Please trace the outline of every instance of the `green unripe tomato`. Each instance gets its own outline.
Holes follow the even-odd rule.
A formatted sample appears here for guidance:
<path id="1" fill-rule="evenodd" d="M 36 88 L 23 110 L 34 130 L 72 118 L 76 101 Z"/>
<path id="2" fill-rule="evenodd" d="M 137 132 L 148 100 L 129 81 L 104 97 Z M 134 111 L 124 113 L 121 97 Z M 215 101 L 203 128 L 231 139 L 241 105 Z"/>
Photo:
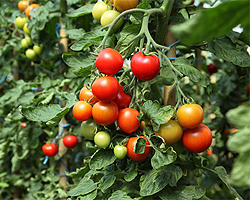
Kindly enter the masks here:
<path id="1" fill-rule="evenodd" d="M 30 35 L 31 31 L 31 30 L 27 27 L 28 23 L 25 23 L 23 27 L 23 31 L 28 35 Z"/>
<path id="2" fill-rule="evenodd" d="M 43 47 L 38 45 L 34 45 L 33 48 L 33 49 L 37 55 L 41 55 L 42 51 L 43 51 Z"/>
<path id="3" fill-rule="evenodd" d="M 120 12 L 113 10 L 108 10 L 110 11 L 106 11 L 105 14 L 104 12 L 101 18 L 101 24 L 103 27 L 106 26 L 114 21 L 115 18 L 120 15 Z M 122 25 L 124 21 L 124 20 L 122 17 L 115 25 L 113 28 L 113 31 L 116 32 Z"/>
<path id="4" fill-rule="evenodd" d="M 97 132 L 97 123 L 92 119 L 88 119 L 90 120 L 84 121 L 81 123 L 81 131 L 84 137 L 90 140 L 94 140 L 95 133 Z"/>
<path id="5" fill-rule="evenodd" d="M 27 18 L 24 18 L 19 16 L 19 17 L 16 18 L 15 23 L 17 28 L 22 30 L 24 26 L 24 25 L 27 21 Z"/>
<path id="6" fill-rule="evenodd" d="M 94 137 L 94 141 L 97 146 L 104 149 L 108 147 L 110 143 L 111 139 L 110 135 L 109 133 L 104 131 L 101 131 L 97 133 Z"/>
<path id="7" fill-rule="evenodd" d="M 97 2 L 94 6 L 92 10 L 92 14 L 93 18 L 97 20 L 98 21 L 100 21 L 101 17 L 102 16 L 104 12 L 108 11 L 110 8 L 110 6 L 109 6 L 105 3 L 102 1 L 98 1 L 100 2 Z"/>
<path id="8" fill-rule="evenodd" d="M 115 157 L 119 159 L 123 159 L 127 154 L 127 150 L 126 146 L 120 145 L 116 145 L 114 149 L 114 153 Z"/>
<path id="9" fill-rule="evenodd" d="M 21 46 L 24 48 L 28 48 L 29 46 L 29 45 L 26 39 L 25 38 L 21 40 Z"/>
<path id="10" fill-rule="evenodd" d="M 35 59 L 36 55 L 35 51 L 32 49 L 27 49 L 26 51 L 26 55 L 28 59 L 32 60 Z"/>
<path id="11" fill-rule="evenodd" d="M 25 39 L 27 42 L 30 47 L 33 43 L 31 38 L 29 38 L 31 37 L 27 35 L 26 34 Z"/>

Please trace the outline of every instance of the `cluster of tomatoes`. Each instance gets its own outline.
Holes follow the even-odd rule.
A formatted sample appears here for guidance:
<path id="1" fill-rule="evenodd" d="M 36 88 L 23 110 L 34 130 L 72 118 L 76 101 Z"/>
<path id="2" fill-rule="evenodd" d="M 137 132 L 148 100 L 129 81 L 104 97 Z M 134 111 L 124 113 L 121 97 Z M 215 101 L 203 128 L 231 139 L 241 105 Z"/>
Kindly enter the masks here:
<path id="1" fill-rule="evenodd" d="M 106 26 L 114 21 L 115 18 L 120 15 L 120 13 L 126 10 L 134 8 L 138 5 L 138 0 L 123 1 L 121 0 L 112 0 L 107 4 L 102 1 L 97 2 L 94 6 L 92 12 L 93 17 L 99 22 L 100 22 L 103 27 Z M 116 24 L 113 29 L 115 31 L 117 31 L 122 25 L 124 21 L 122 17 Z M 112 9 L 113 6 L 116 10 Z"/>
<path id="2" fill-rule="evenodd" d="M 28 21 L 30 18 L 30 13 L 35 11 L 35 9 L 41 7 L 37 4 L 33 4 L 33 1 L 30 1 L 31 4 L 29 6 L 29 1 L 27 0 L 21 0 L 20 2 L 19 0 L 18 6 L 19 10 L 23 13 L 25 13 L 24 16 L 18 16 L 15 20 L 15 24 L 18 29 L 23 30 L 25 36 L 24 37 L 21 41 L 21 46 L 25 49 L 26 49 L 25 55 L 26 55 L 28 59 L 32 60 L 36 58 L 37 55 L 41 55 L 43 48 L 41 45 L 34 44 L 30 36 L 31 31 L 28 27 Z"/>

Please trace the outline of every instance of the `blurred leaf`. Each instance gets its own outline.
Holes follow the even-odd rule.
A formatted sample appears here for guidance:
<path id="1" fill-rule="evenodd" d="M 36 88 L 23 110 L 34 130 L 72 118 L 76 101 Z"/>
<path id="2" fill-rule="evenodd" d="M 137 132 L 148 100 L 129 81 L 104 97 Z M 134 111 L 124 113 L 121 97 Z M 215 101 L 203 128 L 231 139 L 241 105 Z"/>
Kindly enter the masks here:
<path id="1" fill-rule="evenodd" d="M 6 187 L 9 187 L 9 184 L 4 182 L 0 182 L 0 187 L 4 187 L 2 188 Z"/>
<path id="2" fill-rule="evenodd" d="M 113 167 L 109 167 L 109 166 L 105 168 L 105 172 L 103 177 L 101 179 L 99 189 L 103 190 L 101 191 L 104 192 L 105 192 L 105 190 L 111 187 L 115 182 L 116 178 L 115 174 L 116 174 Z"/>
<path id="3" fill-rule="evenodd" d="M 66 30 L 66 34 L 67 33 L 69 38 L 71 39 L 75 39 L 76 40 L 82 38 L 86 32 L 85 31 L 84 29 L 80 28 L 81 29 L 76 29 Z"/>
<path id="4" fill-rule="evenodd" d="M 191 45 L 200 43 L 206 41 L 208 41 L 218 36 L 224 35 L 228 33 L 233 28 L 242 23 L 249 24 L 249 14 L 250 10 L 249 5 L 249 1 L 239 1 L 233 0 L 224 2 L 213 8 L 203 9 L 199 10 L 195 16 L 189 20 L 181 24 L 170 27 L 175 37 L 181 40 L 182 43 L 186 45 Z M 232 13 L 235 15 L 232 18 Z"/>
<path id="5" fill-rule="evenodd" d="M 169 147 L 165 153 L 163 153 L 159 150 L 155 150 L 154 156 L 153 156 L 151 160 L 151 164 L 154 169 L 158 169 L 163 166 L 168 165 L 175 161 L 177 157 L 176 153 L 174 152 L 172 147 L 170 147 L 170 149 Z"/>
<path id="6" fill-rule="evenodd" d="M 83 179 L 75 188 L 71 189 L 68 193 L 69 196 L 78 196 L 87 194 L 93 191 L 97 188 L 97 184 L 92 181 L 94 180 L 88 179 Z"/>
<path id="7" fill-rule="evenodd" d="M 250 145 L 249 147 L 250 139 L 250 129 L 242 129 L 244 130 L 240 130 L 229 138 L 227 142 L 227 146 L 230 151 L 239 153 L 250 152 Z"/>
<path id="8" fill-rule="evenodd" d="M 79 8 L 68 14 L 65 14 L 69 17 L 74 17 L 72 18 L 76 17 L 79 17 L 84 15 L 91 14 L 92 12 L 92 11 L 94 4 L 87 4 L 89 5 L 85 5 Z"/>
<path id="9" fill-rule="evenodd" d="M 126 192 L 119 190 L 118 190 L 113 193 L 112 194 L 108 199 L 109 200 L 131 200 L 133 199 L 129 196 L 128 196 Z"/>
<path id="10" fill-rule="evenodd" d="M 116 159 L 115 155 L 114 154 L 112 149 L 106 149 L 108 150 L 103 149 L 99 149 L 101 150 L 96 151 L 91 158 L 90 163 L 90 169 L 95 170 L 101 169 L 113 163 Z"/>

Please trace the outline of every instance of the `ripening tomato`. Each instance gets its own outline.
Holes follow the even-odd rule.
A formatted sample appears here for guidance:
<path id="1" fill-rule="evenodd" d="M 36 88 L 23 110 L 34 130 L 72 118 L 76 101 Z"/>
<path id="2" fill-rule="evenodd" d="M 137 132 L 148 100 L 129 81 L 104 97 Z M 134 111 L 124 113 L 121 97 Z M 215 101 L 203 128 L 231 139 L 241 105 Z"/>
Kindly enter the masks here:
<path id="1" fill-rule="evenodd" d="M 109 102 L 115 99 L 119 91 L 119 83 L 117 79 L 115 77 L 111 76 L 103 76 L 105 77 L 101 77 L 95 80 L 92 85 L 92 92 L 96 98 L 100 101 Z"/>
<path id="2" fill-rule="evenodd" d="M 81 101 L 88 101 L 90 100 L 89 104 L 90 103 L 94 103 L 98 102 L 98 101 L 94 95 L 93 94 L 91 90 L 87 88 L 87 85 L 85 85 L 80 91 L 79 97 Z"/>
<path id="3" fill-rule="evenodd" d="M 139 52 L 134 55 L 133 56 L 131 60 L 131 69 L 134 75 L 139 79 L 145 81 L 151 80 L 157 76 L 160 70 L 160 65 L 159 58 L 155 55 L 144 55 L 143 52 Z"/>
<path id="4" fill-rule="evenodd" d="M 186 104 L 184 105 L 183 105 L 179 108 L 178 109 L 176 113 L 177 118 L 180 125 L 186 128 L 191 129 L 196 128 L 203 120 L 204 114 L 203 110 L 201 106 L 197 104 Z"/>
<path id="5" fill-rule="evenodd" d="M 123 159 L 127 154 L 127 150 L 126 146 L 120 145 L 116 145 L 114 148 L 114 153 L 115 157 L 119 159 Z"/>
<path id="6" fill-rule="evenodd" d="M 123 63 L 123 59 L 120 53 L 114 49 L 110 48 L 106 48 L 101 51 L 96 59 L 95 63 L 97 68 L 100 72 L 105 74 L 108 75 L 113 75 L 117 73 L 122 69 Z"/>
<path id="7" fill-rule="evenodd" d="M 18 2 L 18 7 L 21 12 L 25 11 L 25 10 L 28 6 L 29 1 L 27 0 L 22 0 Z M 30 2 L 32 5 L 33 1 L 31 0 Z"/>
<path id="8" fill-rule="evenodd" d="M 137 120 L 137 116 L 141 115 L 139 113 L 136 109 L 130 108 L 124 108 L 120 110 L 118 115 L 117 122 L 118 125 L 121 130 L 126 133 L 130 133 L 129 134 L 135 131 L 140 127 L 140 123 L 138 119 Z"/>
<path id="9" fill-rule="evenodd" d="M 181 139 L 183 133 L 183 129 L 179 123 L 177 121 L 173 120 L 169 120 L 167 123 L 163 124 L 160 125 L 159 129 L 155 134 L 162 137 L 165 141 L 167 144 L 171 144 L 175 143 Z"/>
<path id="10" fill-rule="evenodd" d="M 93 106 L 92 113 L 93 118 L 96 122 L 97 123 L 103 126 L 107 126 L 113 124 L 117 119 L 119 110 L 118 109 L 117 105 L 113 102 L 112 101 L 110 102 L 98 102 Z"/>
<path id="11" fill-rule="evenodd" d="M 68 135 L 64 136 L 63 140 L 63 144 L 68 148 L 73 148 L 77 145 L 78 141 L 78 138 L 74 135 Z"/>
<path id="12" fill-rule="evenodd" d="M 98 129 L 97 124 L 93 119 L 88 119 L 90 120 L 84 121 L 81 123 L 81 131 L 84 137 L 90 140 L 93 140 L 94 138 L 94 136 Z"/>
<path id="13" fill-rule="evenodd" d="M 50 144 L 45 144 L 42 146 L 42 150 L 44 153 L 46 155 L 50 157 L 53 157 L 57 154 L 58 150 L 58 145 L 54 144 L 56 143 L 52 143 Z"/>
<path id="14" fill-rule="evenodd" d="M 125 0 L 127 1 L 121 0 L 114 0 L 114 5 L 116 9 L 120 12 L 122 12 L 126 10 L 133 9 L 131 8 L 136 8 L 138 4 L 138 0 Z"/>
<path id="15" fill-rule="evenodd" d="M 126 143 L 127 150 L 127 154 L 129 158 L 135 161 L 142 161 L 146 159 L 149 155 L 151 151 L 151 147 L 150 146 L 146 146 L 145 149 L 144 153 L 141 154 L 137 153 L 134 152 L 134 146 L 135 146 L 137 141 L 139 138 L 140 137 L 140 138 L 144 138 L 146 140 L 145 143 L 147 145 L 149 145 L 149 142 L 146 137 L 142 136 L 140 136 L 138 137 L 130 137 L 128 140 L 127 145 Z"/>
<path id="16" fill-rule="evenodd" d="M 194 153 L 199 153 L 204 151 L 208 149 L 210 146 L 212 142 L 212 135 L 211 131 L 206 125 L 202 124 L 201 124 L 199 126 L 193 129 L 185 129 L 183 132 L 182 138 L 182 142 L 186 149 Z"/>
<path id="17" fill-rule="evenodd" d="M 120 15 L 120 12 L 119 12 L 115 10 L 109 10 L 105 12 L 104 12 L 101 18 L 101 24 L 103 27 L 108 25 L 112 23 L 116 17 Z M 117 23 L 116 23 L 112 29 L 115 33 L 123 24 L 124 20 L 123 18 L 120 18 Z"/>
<path id="18" fill-rule="evenodd" d="M 129 107 L 130 103 L 132 98 L 131 95 L 128 94 L 124 92 L 124 86 L 120 85 L 119 87 L 119 91 L 116 98 L 113 100 L 117 105 L 119 109 L 126 108 L 124 107 Z"/>
<path id="19" fill-rule="evenodd" d="M 104 131 L 101 131 L 97 133 L 94 137 L 94 141 L 97 146 L 104 149 L 108 147 L 110 143 L 111 139 L 110 134 L 108 132 Z"/>
<path id="20" fill-rule="evenodd" d="M 23 31 L 28 35 L 30 35 L 31 31 L 27 26 L 28 26 L 28 23 L 26 22 L 23 27 Z"/>
<path id="21" fill-rule="evenodd" d="M 74 106 L 72 111 L 73 115 L 75 118 L 76 119 L 80 121 L 85 121 L 91 118 L 92 116 L 92 107 L 88 102 L 84 101 L 78 101 Z"/>
<path id="22" fill-rule="evenodd" d="M 25 10 L 25 14 L 30 20 L 31 15 L 30 17 L 31 11 L 34 12 L 32 11 L 34 8 L 38 8 L 41 7 L 37 4 L 32 4 L 28 6 Z"/>
<path id="23" fill-rule="evenodd" d="M 217 66 L 213 63 L 212 63 L 207 66 L 207 70 L 210 74 L 215 73 L 219 70 L 218 69 Z"/>
<path id="24" fill-rule="evenodd" d="M 92 14 L 93 18 L 97 20 L 98 21 L 100 21 L 101 17 L 102 16 L 104 12 L 108 11 L 110 9 L 110 5 L 109 7 L 105 2 L 101 1 L 97 2 L 94 6 L 92 10 Z"/>

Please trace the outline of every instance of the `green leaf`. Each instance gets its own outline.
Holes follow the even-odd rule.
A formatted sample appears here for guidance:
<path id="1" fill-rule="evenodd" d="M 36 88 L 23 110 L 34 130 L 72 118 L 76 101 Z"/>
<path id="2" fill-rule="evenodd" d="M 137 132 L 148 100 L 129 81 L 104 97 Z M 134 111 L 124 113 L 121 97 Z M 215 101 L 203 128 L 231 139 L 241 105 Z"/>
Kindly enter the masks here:
<path id="1" fill-rule="evenodd" d="M 146 142 L 146 141 L 143 137 L 139 137 L 136 141 L 135 146 L 134 144 L 134 149 L 133 150 L 135 153 L 142 154 L 145 152 Z"/>
<path id="2" fill-rule="evenodd" d="M 245 67 L 249 67 L 250 65 L 250 59 L 249 55 L 245 52 L 243 51 L 243 47 L 236 44 L 232 42 L 229 37 L 225 36 L 220 36 L 222 37 L 218 37 L 208 43 L 208 48 L 210 52 L 214 53 L 217 57 L 221 58 L 238 66 Z"/>
<path id="3" fill-rule="evenodd" d="M 127 195 L 127 193 L 120 190 L 118 190 L 113 193 L 112 194 L 108 199 L 109 200 L 132 200 L 132 198 L 131 197 Z"/>
<path id="4" fill-rule="evenodd" d="M 182 169 L 178 166 L 172 164 L 160 168 L 158 169 L 152 169 L 145 177 L 142 183 L 141 184 L 140 195 L 143 196 L 149 196 L 154 194 L 160 191 L 165 188 L 168 184 L 172 187 L 175 185 L 182 176 L 183 174 Z"/>
<path id="5" fill-rule="evenodd" d="M 89 5 L 85 5 L 79 8 L 68 14 L 65 14 L 69 17 L 74 17 L 72 18 L 78 17 L 89 14 L 93 13 L 92 12 L 92 11 L 94 4 L 87 4 Z"/>
<path id="6" fill-rule="evenodd" d="M 109 167 L 110 166 L 106 167 L 104 175 L 101 179 L 99 189 L 101 189 L 104 194 L 105 192 L 105 190 L 111 187 L 114 183 L 116 179 L 114 168 L 113 166 Z"/>
<path id="7" fill-rule="evenodd" d="M 162 153 L 160 150 L 156 149 L 154 155 L 151 160 L 151 164 L 154 169 L 159 169 L 159 168 L 172 163 L 176 160 L 177 156 L 175 152 L 174 152 L 172 147 L 169 147 L 165 153 Z"/>
<path id="8" fill-rule="evenodd" d="M 143 115 L 146 115 L 148 119 L 149 122 L 151 118 L 152 122 L 153 120 L 153 127 L 154 131 L 156 131 L 158 130 L 160 125 L 163 124 L 167 123 L 172 117 L 174 113 L 174 109 L 170 106 L 166 106 L 162 107 L 161 106 L 157 101 L 152 102 L 151 100 L 147 101 L 143 104 L 142 109 Z"/>
<path id="9" fill-rule="evenodd" d="M 90 163 L 90 169 L 95 170 L 101 169 L 113 163 L 116 159 L 116 158 L 114 154 L 112 149 L 104 150 L 106 149 L 99 149 L 99 150 L 95 152 L 92 156 L 89 165 Z"/>
<path id="10" fill-rule="evenodd" d="M 62 58 L 67 65 L 72 68 L 74 74 L 76 74 L 78 76 L 86 77 L 90 75 L 91 71 L 91 69 L 94 63 L 89 57 L 89 55 L 80 54 L 74 55 L 76 54 L 63 54 Z"/>
<path id="11" fill-rule="evenodd" d="M 229 110 L 226 114 L 227 119 L 233 124 L 239 128 L 244 128 L 245 126 L 250 127 L 249 113 L 250 107 L 250 102 L 247 102 L 233 109 Z"/>
<path id="12" fill-rule="evenodd" d="M 97 188 L 97 184 L 92 181 L 94 180 L 88 179 L 82 179 L 78 185 L 67 193 L 69 194 L 67 195 L 71 196 L 75 196 L 84 195 L 89 193 L 93 191 Z"/>
<path id="13" fill-rule="evenodd" d="M 181 24 L 170 27 L 175 37 L 181 40 L 182 43 L 186 45 L 191 45 L 200 43 L 205 41 L 209 41 L 217 36 L 221 36 L 226 34 L 235 27 L 239 24 L 243 23 L 245 24 L 249 24 L 249 14 L 250 10 L 249 5 L 249 1 L 238 1 L 234 0 L 232 1 L 228 1 L 224 2 L 217 6 L 213 8 L 203 9 L 199 10 L 196 15 L 189 20 Z M 232 13 L 235 15 L 232 18 Z"/>
<path id="14" fill-rule="evenodd" d="M 66 175 L 71 178 L 77 178 L 84 177 L 84 176 L 89 170 L 89 169 L 88 165 L 83 166 L 85 167 L 77 168 L 75 172 L 67 173 L 66 171 Z"/>
<path id="15" fill-rule="evenodd" d="M 242 129 L 244 130 L 239 130 L 238 132 L 228 139 L 227 144 L 227 146 L 230 151 L 239 153 L 250 152 L 250 144 L 249 146 L 250 140 L 250 129 Z"/>
<path id="16" fill-rule="evenodd" d="M 9 184 L 4 182 L 0 182 L 0 187 L 9 187 Z"/>
<path id="17" fill-rule="evenodd" d="M 92 191 L 93 192 L 86 194 L 88 195 L 83 196 L 79 196 L 78 195 L 77 200 L 95 200 L 97 196 L 97 190 L 96 190 Z"/>
<path id="18" fill-rule="evenodd" d="M 125 182 L 130 182 L 134 180 L 138 174 L 139 173 L 135 170 L 132 170 L 127 173 L 126 174 L 124 177 L 124 179 L 127 181 Z"/>
<path id="19" fill-rule="evenodd" d="M 69 38 L 72 39 L 76 40 L 82 38 L 86 32 L 85 31 L 84 29 L 80 28 L 81 29 L 76 29 L 66 30 L 66 34 L 67 33 Z"/>

